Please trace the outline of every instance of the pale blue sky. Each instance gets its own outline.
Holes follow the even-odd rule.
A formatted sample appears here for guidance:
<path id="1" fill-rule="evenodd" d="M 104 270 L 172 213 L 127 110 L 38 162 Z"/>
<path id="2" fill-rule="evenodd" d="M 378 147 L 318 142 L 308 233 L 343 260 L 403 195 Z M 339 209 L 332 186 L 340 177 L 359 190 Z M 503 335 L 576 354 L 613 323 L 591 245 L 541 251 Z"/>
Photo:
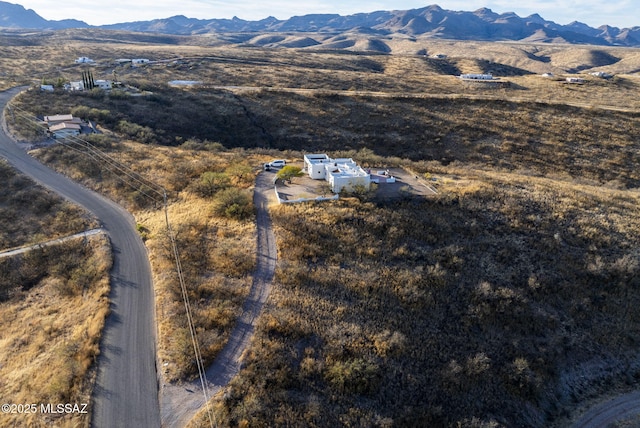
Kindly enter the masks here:
<path id="1" fill-rule="evenodd" d="M 169 17 L 176 15 L 184 15 L 188 17 L 204 19 L 237 17 L 248 20 L 258 20 L 272 15 L 281 20 L 296 15 L 302 15 L 314 13 L 337 13 L 342 15 L 380 10 L 401 10 L 418 8 L 437 3 L 442 9 L 472 11 L 486 6 L 497 13 L 514 12 L 523 18 L 536 12 L 546 19 L 561 24 L 567 24 L 573 21 L 579 21 L 594 27 L 606 24 L 622 28 L 640 26 L 640 19 L 637 0 L 616 0 L 612 2 L 604 0 L 516 0 L 452 0 L 428 1 L 399 0 L 347 1 L 327 0 L 323 1 L 269 0 L 254 1 L 240 0 L 229 1 L 207 0 L 111 0 L 107 1 L 83 0 L 8 0 L 35 11 L 44 18 L 57 20 L 67 18 L 79 19 L 93 25 L 98 25 Z"/>

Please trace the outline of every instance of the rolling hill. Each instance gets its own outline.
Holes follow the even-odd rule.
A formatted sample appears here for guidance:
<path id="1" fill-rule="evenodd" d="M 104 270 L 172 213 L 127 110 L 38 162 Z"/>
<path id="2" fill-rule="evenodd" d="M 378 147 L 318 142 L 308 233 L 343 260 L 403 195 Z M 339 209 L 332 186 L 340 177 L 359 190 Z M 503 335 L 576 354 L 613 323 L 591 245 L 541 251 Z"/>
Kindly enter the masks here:
<path id="1" fill-rule="evenodd" d="M 355 31 L 374 37 L 402 34 L 410 37 L 425 36 L 442 39 L 497 41 L 516 41 L 624 46 L 640 46 L 640 27 L 620 28 L 604 25 L 595 29 L 579 22 L 562 25 L 546 20 L 537 14 L 521 17 L 513 12 L 498 14 L 487 8 L 482 8 L 475 11 L 453 11 L 443 9 L 436 4 L 421 8 L 408 10 L 380 11 L 343 16 L 336 14 L 312 14 L 281 20 L 271 17 L 256 21 L 248 21 L 235 17 L 231 19 L 195 19 L 181 15 L 153 20 L 119 23 L 98 27 L 104 29 L 184 35 L 193 35 L 219 33 L 256 32 L 264 33 L 299 32 L 341 33 L 347 31 Z M 47 29 L 88 28 L 88 24 L 75 20 L 50 21 L 41 17 L 34 11 L 12 3 L 0 2 L 0 27 L 14 28 Z M 377 40 L 374 45 L 381 45 Z"/>

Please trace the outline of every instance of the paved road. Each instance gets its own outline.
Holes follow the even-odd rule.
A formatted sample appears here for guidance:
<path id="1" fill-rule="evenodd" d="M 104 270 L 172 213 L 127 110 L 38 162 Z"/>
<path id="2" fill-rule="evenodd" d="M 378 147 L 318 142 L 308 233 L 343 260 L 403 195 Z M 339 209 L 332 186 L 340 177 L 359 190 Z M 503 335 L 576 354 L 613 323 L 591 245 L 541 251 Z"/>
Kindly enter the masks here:
<path id="1" fill-rule="evenodd" d="M 268 211 L 269 200 L 276 200 L 272 181 L 273 175 L 262 173 L 257 177 L 254 195 L 254 203 L 257 209 L 257 263 L 250 292 L 243 306 L 243 312 L 231 334 L 229 340 L 214 362 L 206 371 L 208 389 L 211 397 L 224 388 L 239 371 L 243 352 L 247 349 L 263 306 L 269 295 L 276 265 L 277 255 L 276 243 Z M 205 404 L 200 380 L 187 384 L 167 385 L 162 388 L 161 400 L 162 406 L 162 426 L 172 428 L 185 426 Z"/>
<path id="2" fill-rule="evenodd" d="M 93 398 L 92 426 L 97 427 L 160 427 L 160 419 L 156 363 L 156 350 L 155 303 L 150 267 L 146 250 L 135 228 L 135 223 L 131 215 L 115 203 L 83 187 L 43 165 L 27 154 L 12 141 L 2 129 L 0 133 L 0 155 L 8 160 L 13 166 L 39 183 L 92 212 L 101 222 L 110 239 L 114 256 L 114 262 L 111 274 L 111 313 L 107 320 L 101 344 L 101 354 L 98 360 L 98 376 Z M 0 111 L 6 104 L 19 90 L 13 89 L 0 93 Z"/>

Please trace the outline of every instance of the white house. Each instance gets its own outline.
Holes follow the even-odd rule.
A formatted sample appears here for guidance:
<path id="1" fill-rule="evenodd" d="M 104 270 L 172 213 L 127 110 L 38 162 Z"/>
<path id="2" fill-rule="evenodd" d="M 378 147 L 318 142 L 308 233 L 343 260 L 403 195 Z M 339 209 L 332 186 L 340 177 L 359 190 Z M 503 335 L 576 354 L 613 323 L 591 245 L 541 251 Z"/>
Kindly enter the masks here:
<path id="1" fill-rule="evenodd" d="M 567 83 L 579 84 L 583 84 L 585 83 L 585 79 L 577 77 L 567 77 L 566 80 Z"/>
<path id="2" fill-rule="evenodd" d="M 462 74 L 458 77 L 463 80 L 493 80 L 495 79 L 492 74 Z"/>
<path id="3" fill-rule="evenodd" d="M 95 80 L 94 83 L 95 83 L 95 87 L 98 88 L 105 90 L 112 89 L 112 81 L 108 80 Z"/>
<path id="4" fill-rule="evenodd" d="M 304 156 L 305 169 L 309 175 L 310 178 L 315 179 L 326 179 L 326 173 L 325 164 L 328 164 L 331 159 L 325 154 L 308 154 Z"/>
<path id="5" fill-rule="evenodd" d="M 70 81 L 68 87 L 66 85 L 65 88 L 69 88 L 66 90 L 79 91 L 83 91 L 84 89 L 84 83 L 81 81 Z"/>
<path id="6" fill-rule="evenodd" d="M 359 166 L 351 158 L 345 158 L 331 159 L 327 154 L 309 154 L 304 156 L 305 168 L 311 179 L 323 179 L 329 182 L 334 193 L 338 193 L 342 191 L 353 191 L 356 186 L 361 185 L 368 190 L 371 182 L 369 173 Z"/>
<path id="7" fill-rule="evenodd" d="M 94 63 L 95 61 L 87 57 L 80 57 L 75 60 L 75 63 L 81 64 L 82 63 Z"/>
<path id="8" fill-rule="evenodd" d="M 138 58 L 136 59 L 132 59 L 131 62 L 133 65 L 137 65 L 149 63 L 150 61 L 149 59 L 143 58 Z"/>

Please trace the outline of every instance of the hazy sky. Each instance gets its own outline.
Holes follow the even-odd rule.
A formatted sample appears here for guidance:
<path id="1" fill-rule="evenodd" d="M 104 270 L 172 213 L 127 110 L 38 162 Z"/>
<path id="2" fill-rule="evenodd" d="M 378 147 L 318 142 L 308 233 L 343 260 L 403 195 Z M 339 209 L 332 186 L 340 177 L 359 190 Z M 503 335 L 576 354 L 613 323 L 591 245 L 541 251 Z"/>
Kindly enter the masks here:
<path id="1" fill-rule="evenodd" d="M 316 13 L 337 13 L 343 15 L 361 12 L 370 12 L 380 10 L 401 10 L 418 8 L 437 3 L 442 9 L 472 11 L 485 6 L 497 13 L 514 12 L 523 18 L 536 12 L 546 19 L 561 24 L 567 24 L 573 21 L 579 21 L 594 27 L 606 24 L 622 28 L 640 25 L 637 0 L 516 0 L 442 0 L 438 1 L 388 0 L 367 1 L 361 0 L 311 0 L 307 1 L 285 0 L 265 0 L 257 1 L 239 0 L 229 1 L 207 0 L 111 0 L 107 1 L 85 0 L 9 0 L 9 2 L 21 4 L 28 9 L 32 9 L 45 19 L 56 20 L 67 18 L 79 19 L 93 25 L 99 25 L 162 18 L 178 15 L 203 19 L 238 17 L 247 20 L 257 20 L 272 16 L 282 20 L 292 16 Z"/>

